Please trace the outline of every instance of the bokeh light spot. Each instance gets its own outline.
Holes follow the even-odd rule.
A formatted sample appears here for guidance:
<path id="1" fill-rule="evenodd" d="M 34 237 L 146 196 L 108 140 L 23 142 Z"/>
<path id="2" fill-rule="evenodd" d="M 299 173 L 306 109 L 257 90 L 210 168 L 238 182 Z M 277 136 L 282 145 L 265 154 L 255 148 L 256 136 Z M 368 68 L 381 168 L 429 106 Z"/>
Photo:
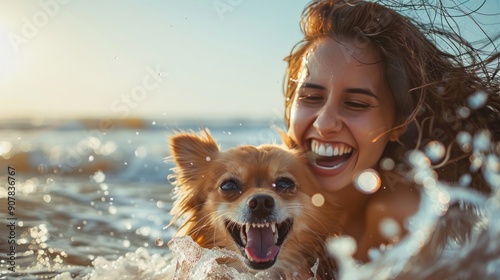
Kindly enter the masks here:
<path id="1" fill-rule="evenodd" d="M 378 173 L 375 170 L 371 169 L 367 169 L 356 176 L 354 180 L 354 184 L 358 190 L 364 193 L 369 194 L 376 192 L 380 187 L 381 184 L 381 180 Z"/>

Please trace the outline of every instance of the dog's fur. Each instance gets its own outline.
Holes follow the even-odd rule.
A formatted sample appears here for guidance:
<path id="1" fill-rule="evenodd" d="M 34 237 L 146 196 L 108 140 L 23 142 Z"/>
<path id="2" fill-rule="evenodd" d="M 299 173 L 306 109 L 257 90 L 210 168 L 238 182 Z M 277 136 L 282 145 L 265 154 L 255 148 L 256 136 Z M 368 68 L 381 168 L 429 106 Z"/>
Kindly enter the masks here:
<path id="1" fill-rule="evenodd" d="M 171 213 L 174 217 L 173 222 L 182 217 L 182 222 L 175 236 L 188 235 L 203 248 L 219 247 L 239 252 L 246 258 L 245 265 L 231 264 L 241 270 L 257 272 L 264 269 L 277 278 L 290 276 L 294 271 L 311 276 L 310 268 L 319 260 L 318 278 L 330 277 L 331 266 L 326 254 L 325 239 L 339 232 L 335 217 L 336 207 L 327 203 L 320 207 L 314 206 L 310 198 L 317 190 L 314 177 L 308 168 L 305 157 L 297 151 L 280 145 L 242 146 L 221 152 L 216 142 L 205 129 L 200 134 L 180 132 L 169 138 L 172 158 L 176 165 L 171 176 L 175 179 L 176 199 Z M 273 241 L 272 223 L 276 223 L 277 243 Z M 291 144 L 287 138 L 284 143 Z M 250 232 L 246 232 L 250 226 Z"/>

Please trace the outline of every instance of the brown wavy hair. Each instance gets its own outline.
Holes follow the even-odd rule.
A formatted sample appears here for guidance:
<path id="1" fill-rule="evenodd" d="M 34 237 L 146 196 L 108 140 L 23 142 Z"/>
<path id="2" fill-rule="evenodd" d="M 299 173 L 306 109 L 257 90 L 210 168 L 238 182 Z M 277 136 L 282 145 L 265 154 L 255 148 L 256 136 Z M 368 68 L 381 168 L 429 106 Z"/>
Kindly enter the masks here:
<path id="1" fill-rule="evenodd" d="M 404 164 L 404 153 L 412 149 L 421 149 L 431 141 L 439 141 L 448 149 L 445 159 L 441 162 L 435 163 L 434 168 L 440 180 L 456 183 L 462 174 L 472 173 L 472 182 L 469 186 L 486 194 L 492 190 L 478 171 L 471 172 L 470 157 L 472 153 L 471 145 L 459 145 L 456 140 L 458 132 L 466 132 L 473 136 L 482 131 L 491 137 L 491 152 L 500 155 L 500 112 L 499 67 L 500 55 L 496 49 L 499 36 L 489 36 L 486 40 L 493 48 L 493 52 L 487 53 L 475 47 L 451 29 L 445 29 L 435 24 L 425 24 L 399 13 L 393 8 L 395 1 L 387 0 L 387 6 L 372 2 L 339 0 L 320 1 L 312 1 L 302 13 L 301 26 L 304 37 L 293 49 L 290 55 L 285 59 L 288 64 L 285 80 L 285 124 L 289 128 L 291 106 L 296 93 L 303 58 L 318 39 L 328 37 L 341 41 L 346 40 L 353 43 L 358 48 L 370 47 L 379 53 L 387 81 L 396 105 L 396 127 L 406 126 L 407 130 L 401 138 L 398 144 L 389 143 L 383 156 L 397 159 L 398 164 Z M 456 205 L 449 210 L 431 242 L 434 247 L 444 243 L 447 235 L 463 240 L 472 226 L 473 220 L 466 213 L 471 213 Z M 488 99 L 485 104 L 475 104 L 470 100 L 476 95 Z M 456 215 L 455 210 L 463 214 Z"/>

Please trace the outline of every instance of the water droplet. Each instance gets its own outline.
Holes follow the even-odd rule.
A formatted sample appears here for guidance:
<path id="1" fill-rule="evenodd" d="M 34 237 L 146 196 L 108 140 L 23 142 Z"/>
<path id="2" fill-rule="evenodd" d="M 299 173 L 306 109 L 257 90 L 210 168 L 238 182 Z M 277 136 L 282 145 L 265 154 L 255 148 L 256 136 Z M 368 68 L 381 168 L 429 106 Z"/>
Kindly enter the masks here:
<path id="1" fill-rule="evenodd" d="M 93 162 L 94 160 L 94 156 L 92 155 L 90 155 L 88 159 L 89 162 Z"/>
<path id="2" fill-rule="evenodd" d="M 382 170 L 384 170 L 388 171 L 394 169 L 395 165 L 395 163 L 393 159 L 389 158 L 383 158 L 380 162 L 380 166 Z"/>
<path id="3" fill-rule="evenodd" d="M 489 150 L 490 146 L 490 144 L 491 132 L 487 130 L 482 130 L 474 135 L 473 144 L 474 150 L 478 152 L 484 152 Z"/>
<path id="4" fill-rule="evenodd" d="M 157 201 L 156 206 L 159 208 L 164 208 L 165 207 L 165 203 L 162 201 Z"/>
<path id="5" fill-rule="evenodd" d="M 107 191 L 109 187 L 107 184 L 103 183 L 99 184 L 100 188 L 104 191 Z"/>
<path id="6" fill-rule="evenodd" d="M 358 190 L 364 193 L 369 194 L 376 192 L 380 187 L 381 183 L 381 180 L 376 170 L 371 169 L 367 169 L 356 176 L 354 180 L 354 184 Z"/>
<path id="7" fill-rule="evenodd" d="M 463 152 L 470 152 L 472 147 L 471 143 L 472 139 L 472 137 L 470 133 L 463 131 L 462 131 L 458 133 L 456 137 L 456 140 Z"/>
<path id="8" fill-rule="evenodd" d="M 464 119 L 469 117 L 470 115 L 470 109 L 464 106 L 463 106 L 459 108 L 458 108 L 456 112 L 457 116 L 459 116 L 459 117 Z"/>
<path id="9" fill-rule="evenodd" d="M 430 165 L 430 161 L 428 157 L 422 152 L 418 150 L 414 150 L 409 153 L 408 158 L 409 162 L 416 167 L 423 168 L 429 167 Z"/>
<path id="10" fill-rule="evenodd" d="M 43 196 L 43 200 L 47 203 L 49 203 L 51 200 L 51 196 L 47 194 L 48 195 L 45 195 Z"/>
<path id="11" fill-rule="evenodd" d="M 100 183 L 104 182 L 106 177 L 104 173 L 100 170 L 96 172 L 92 175 L 91 179 L 92 178 L 96 183 Z"/>
<path id="12" fill-rule="evenodd" d="M 129 248 L 131 244 L 130 241 L 126 239 L 126 241 L 125 239 L 122 243 L 124 248 Z"/>
<path id="13" fill-rule="evenodd" d="M 393 240 L 396 241 L 400 235 L 401 234 L 401 230 L 400 226 L 394 219 L 390 218 L 383 218 L 380 223 L 379 226 L 379 230 L 382 236 L 389 240 Z"/>
<path id="14" fill-rule="evenodd" d="M 144 236 L 149 236 L 151 233 L 151 228 L 147 226 L 144 226 L 136 230 L 136 233 Z"/>
<path id="15" fill-rule="evenodd" d="M 208 162 L 212 160 L 211 159 L 208 155 L 206 158 L 207 163 Z"/>
<path id="16" fill-rule="evenodd" d="M 445 147 L 441 142 L 437 141 L 432 141 L 427 144 L 425 148 L 425 152 L 429 159 L 434 163 L 440 162 L 444 157 L 446 152 L 446 148 Z"/>
<path id="17" fill-rule="evenodd" d="M 10 158 L 10 152 L 12 148 L 12 144 L 10 142 L 6 141 L 0 141 L 0 156 L 1 156 L 7 159 Z"/>
<path id="18" fill-rule="evenodd" d="M 323 195 L 319 193 L 315 193 L 311 198 L 311 201 L 314 206 L 319 207 L 323 206 L 325 202 L 325 199 Z"/>
<path id="19" fill-rule="evenodd" d="M 107 142 L 105 145 L 101 146 L 100 151 L 100 153 L 104 156 L 110 155 L 111 154 L 117 150 L 117 145 L 113 142 Z"/>
<path id="20" fill-rule="evenodd" d="M 469 97 L 467 101 L 468 105 L 471 109 L 478 109 L 484 106 L 485 105 L 488 98 L 488 95 L 483 91 L 478 91 Z"/>
<path id="21" fill-rule="evenodd" d="M 485 164 L 487 172 L 498 173 L 500 172 L 500 159 L 496 156 L 492 154 L 490 154 L 486 156 Z"/>
<path id="22" fill-rule="evenodd" d="M 160 238 L 159 238 L 155 240 L 155 245 L 158 246 L 162 246 L 164 243 L 164 241 Z"/>
<path id="23" fill-rule="evenodd" d="M 156 125 L 156 121 L 152 121 L 152 125 Z"/>
<path id="24" fill-rule="evenodd" d="M 117 212 L 117 211 L 116 207 L 112 206 L 111 205 L 108 209 L 108 211 L 111 215 L 115 215 Z"/>
<path id="25" fill-rule="evenodd" d="M 345 236 L 341 236 L 333 238 L 329 238 L 327 241 L 327 248 L 328 252 L 332 255 L 351 256 L 353 255 L 357 248 L 357 247 L 355 239 L 349 236 L 343 235 Z"/>
<path id="26" fill-rule="evenodd" d="M 37 169 L 39 172 L 39 173 L 43 174 L 48 172 L 48 168 L 46 164 L 39 164 L 37 168 Z"/>
<path id="27" fill-rule="evenodd" d="M 142 158 L 146 157 L 147 153 L 148 153 L 146 148 L 145 147 L 141 145 L 142 146 L 137 147 L 134 153 L 136 157 L 141 158 Z"/>
<path id="28" fill-rule="evenodd" d="M 450 201 L 450 194 L 448 192 L 444 191 L 440 191 L 438 194 L 438 201 L 442 204 L 448 205 Z"/>
<path id="29" fill-rule="evenodd" d="M 460 177 L 459 181 L 459 185 L 464 187 L 468 186 L 471 183 L 472 179 L 470 174 L 464 174 Z"/>

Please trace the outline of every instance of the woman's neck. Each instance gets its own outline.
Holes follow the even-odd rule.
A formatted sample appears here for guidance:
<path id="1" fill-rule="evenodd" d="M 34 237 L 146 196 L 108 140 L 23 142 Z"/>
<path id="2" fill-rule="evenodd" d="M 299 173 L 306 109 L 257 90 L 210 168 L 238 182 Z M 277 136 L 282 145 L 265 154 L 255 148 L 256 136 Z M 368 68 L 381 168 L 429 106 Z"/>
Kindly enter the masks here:
<path id="1" fill-rule="evenodd" d="M 362 232 L 365 223 L 366 207 L 369 196 L 360 192 L 352 185 L 350 185 L 336 192 L 324 194 L 327 201 L 339 207 L 339 222 L 344 230 L 344 234 L 350 235 L 356 239 L 357 239 Z"/>

